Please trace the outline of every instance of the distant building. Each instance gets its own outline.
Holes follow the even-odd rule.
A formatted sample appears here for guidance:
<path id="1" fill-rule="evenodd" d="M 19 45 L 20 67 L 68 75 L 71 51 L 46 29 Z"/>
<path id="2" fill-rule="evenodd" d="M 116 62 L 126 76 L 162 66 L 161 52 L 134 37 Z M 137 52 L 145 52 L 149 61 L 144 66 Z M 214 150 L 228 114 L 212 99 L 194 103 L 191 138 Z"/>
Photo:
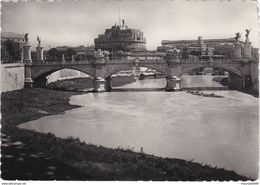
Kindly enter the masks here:
<path id="1" fill-rule="evenodd" d="M 214 48 L 215 47 L 224 44 L 234 44 L 235 42 L 235 38 L 223 39 L 202 39 L 204 38 L 200 36 L 199 35 L 198 40 L 177 40 L 173 41 L 169 40 L 163 40 L 162 43 L 162 49 L 166 46 L 173 46 L 180 49 L 180 48 L 192 46 L 191 45 L 205 44 L 205 46 Z M 160 48 L 159 46 L 158 48 Z"/>
<path id="2" fill-rule="evenodd" d="M 140 51 L 145 51 L 146 49 L 146 40 L 143 35 L 143 32 L 140 31 L 142 30 L 129 28 L 125 25 L 125 21 L 123 19 L 122 21 L 122 25 L 116 25 L 116 24 L 109 29 L 106 29 L 104 34 L 100 34 L 94 41 L 95 45 L 95 50 L 99 49 L 103 50 L 107 50 L 110 52 L 115 53 L 118 51 L 124 51 L 128 52 L 129 51 L 133 52 Z"/>
<path id="3" fill-rule="evenodd" d="M 214 56 L 219 57 L 224 57 L 228 56 L 233 55 L 233 52 L 229 50 L 232 49 L 234 45 L 235 41 L 235 39 L 234 38 L 226 39 L 205 39 L 204 41 L 203 37 L 199 36 L 197 40 L 175 40 L 177 41 L 163 40 L 162 42 L 162 46 L 157 47 L 157 51 L 162 52 L 167 52 L 172 50 L 176 48 L 176 49 L 180 50 L 183 59 L 184 58 L 189 59 L 197 56 L 198 57 Z"/>
<path id="4" fill-rule="evenodd" d="M 10 40 L 14 41 L 20 45 L 18 46 L 22 49 L 20 50 L 22 51 L 23 49 L 23 47 L 25 43 L 24 35 L 22 34 L 15 33 L 11 32 L 1 32 L 1 47 L 2 45 L 1 52 L 1 61 L 2 63 L 19 62 L 17 61 L 12 61 L 10 58 L 9 54 L 6 49 L 4 45 L 3 44 L 5 41 Z M 21 52 L 21 59 L 22 57 L 22 52 Z"/>
<path id="5" fill-rule="evenodd" d="M 60 46 L 56 47 L 57 50 L 62 51 L 66 51 L 68 49 L 73 49 L 76 53 L 77 54 L 83 54 L 90 55 L 94 55 L 94 45 L 88 46 L 87 47 L 83 45 L 81 45 L 76 47 L 66 46 Z"/>
<path id="6" fill-rule="evenodd" d="M 7 40 L 12 40 L 20 44 L 22 45 L 20 46 L 24 45 L 25 41 L 24 39 L 24 35 L 16 33 L 10 32 L 2 32 L 1 35 L 1 42 L 3 42 Z"/>
<path id="7" fill-rule="evenodd" d="M 74 50 L 76 54 L 74 55 L 74 59 L 77 60 L 81 60 L 90 59 L 94 57 L 95 50 L 94 49 L 94 45 L 88 46 L 81 45 L 76 47 L 66 46 L 60 46 L 56 47 L 57 50 L 64 54 L 65 54 L 68 49 L 72 49 Z M 48 55 L 48 51 L 46 50 L 42 53 L 44 53 L 44 57 L 47 58 L 51 59 L 52 58 Z M 66 60 L 71 60 L 71 56 L 67 56 Z"/>

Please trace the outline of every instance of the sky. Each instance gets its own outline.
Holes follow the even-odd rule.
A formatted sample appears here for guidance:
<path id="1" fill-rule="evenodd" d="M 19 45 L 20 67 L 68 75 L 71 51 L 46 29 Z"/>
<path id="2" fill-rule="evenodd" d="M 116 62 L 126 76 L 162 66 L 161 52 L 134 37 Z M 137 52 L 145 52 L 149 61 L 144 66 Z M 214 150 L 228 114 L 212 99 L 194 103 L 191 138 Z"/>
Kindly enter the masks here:
<path id="1" fill-rule="evenodd" d="M 29 33 L 29 42 L 34 48 L 37 44 L 36 36 L 40 35 L 44 49 L 65 45 L 71 46 L 88 45 L 94 44 L 94 38 L 97 38 L 98 34 L 103 34 L 106 29 L 119 22 L 119 11 L 121 19 L 125 19 L 125 23 L 129 28 L 141 29 L 147 41 L 146 47 L 150 50 L 155 50 L 157 46 L 160 46 L 162 40 L 172 40 L 195 39 L 202 35 L 204 39 L 217 38 L 228 38 L 235 37 L 235 33 L 240 32 L 244 41 L 245 29 L 251 29 L 249 38 L 254 47 L 258 47 L 258 31 L 257 4 L 255 1 L 233 0 L 151 0 L 85 0 L 78 1 L 64 0 L 49 2 L 2 2 L 1 29 L 3 31 L 19 33 Z"/>

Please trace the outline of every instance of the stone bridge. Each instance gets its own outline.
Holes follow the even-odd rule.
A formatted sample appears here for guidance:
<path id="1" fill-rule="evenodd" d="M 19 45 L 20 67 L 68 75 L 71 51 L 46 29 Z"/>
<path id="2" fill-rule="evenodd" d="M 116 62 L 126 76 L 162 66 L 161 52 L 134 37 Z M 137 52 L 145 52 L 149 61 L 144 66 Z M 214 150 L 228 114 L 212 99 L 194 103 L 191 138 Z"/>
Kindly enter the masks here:
<path id="1" fill-rule="evenodd" d="M 133 60 L 111 60 L 104 58 L 97 58 L 96 60 L 76 61 L 58 61 L 46 62 L 42 60 L 38 61 L 25 60 L 25 85 L 28 87 L 45 87 L 47 82 L 46 77 L 52 73 L 59 70 L 64 69 L 72 69 L 80 71 L 87 74 L 92 77 L 94 90 L 97 92 L 107 90 L 107 91 L 111 90 L 111 76 L 119 71 L 126 70 L 131 70 L 135 67 L 145 67 L 153 69 L 160 72 L 164 74 L 167 80 L 166 90 L 173 91 L 171 90 L 176 90 L 177 86 L 181 88 L 181 83 L 180 78 L 183 74 L 198 68 L 205 67 L 221 68 L 227 71 L 234 76 L 240 79 L 241 87 L 247 87 L 247 80 L 250 76 L 250 66 L 257 62 L 249 58 L 245 58 L 224 60 L 212 60 L 212 59 L 192 61 L 193 60 L 169 60 L 165 59 L 153 60 L 141 60 L 137 59 Z"/>
<path id="2" fill-rule="evenodd" d="M 55 61 L 47 62 L 43 60 L 43 49 L 40 45 L 36 48 L 37 54 L 37 61 L 32 61 L 31 57 L 30 46 L 27 41 L 23 48 L 23 59 L 25 67 L 25 87 L 46 87 L 47 81 L 46 77 L 56 71 L 63 69 L 72 69 L 80 71 L 87 74 L 92 77 L 94 90 L 96 92 L 107 90 L 107 91 L 111 90 L 111 75 L 123 70 L 131 70 L 135 67 L 145 67 L 157 70 L 165 75 L 167 81 L 166 90 L 172 91 L 177 89 L 177 87 L 181 88 L 181 82 L 179 78 L 184 74 L 197 68 L 206 67 L 220 68 L 229 72 L 232 81 L 236 81 L 242 89 L 245 88 L 250 88 L 252 81 L 256 81 L 258 87 L 258 61 L 250 57 L 239 57 L 235 59 L 212 59 L 212 58 L 200 60 L 186 60 L 163 58 L 151 59 L 135 57 L 135 59 L 131 59 L 109 60 L 108 56 L 101 55 L 97 55 L 94 60 L 76 61 L 73 60 L 69 61 L 65 61 L 64 56 L 62 61 Z"/>

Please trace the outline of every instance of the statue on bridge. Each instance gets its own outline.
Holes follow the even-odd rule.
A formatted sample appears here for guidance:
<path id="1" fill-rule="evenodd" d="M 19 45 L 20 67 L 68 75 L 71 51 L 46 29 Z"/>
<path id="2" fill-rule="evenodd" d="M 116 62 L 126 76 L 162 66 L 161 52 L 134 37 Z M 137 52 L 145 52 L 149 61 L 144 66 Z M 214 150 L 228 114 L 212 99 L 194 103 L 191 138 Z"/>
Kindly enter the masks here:
<path id="1" fill-rule="evenodd" d="M 174 59 L 179 59 L 180 57 L 180 50 L 176 48 L 172 49 L 174 50 L 169 50 L 166 54 L 167 58 Z"/>
<path id="2" fill-rule="evenodd" d="M 39 36 L 37 36 L 38 46 L 42 45 L 41 44 L 41 40 Z"/>
<path id="3" fill-rule="evenodd" d="M 245 32 L 246 30 L 245 38 L 246 36 L 246 40 L 244 41 L 249 42 L 249 36 L 251 29 L 246 29 Z"/>
<path id="4" fill-rule="evenodd" d="M 103 53 L 105 58 L 108 59 L 110 53 L 108 52 L 110 51 L 105 50 Z"/>
<path id="5" fill-rule="evenodd" d="M 95 56 L 96 58 L 100 58 L 104 57 L 104 53 L 101 49 L 97 49 L 99 50 L 95 51 Z"/>
<path id="6" fill-rule="evenodd" d="M 105 51 L 100 50 L 102 49 L 97 49 L 99 50 L 95 51 L 95 57 L 98 58 L 104 58 L 108 59 L 109 53 L 110 55 L 109 51 L 105 50 Z"/>
<path id="7" fill-rule="evenodd" d="M 25 39 L 25 43 L 28 43 L 28 39 L 29 41 L 28 37 L 28 33 L 26 33 L 24 37 Z"/>
<path id="8" fill-rule="evenodd" d="M 240 40 L 241 36 L 241 35 L 238 31 L 236 34 L 235 40 L 238 41 Z"/>
<path id="9" fill-rule="evenodd" d="M 98 63 L 105 63 L 108 59 L 109 61 L 109 51 L 103 51 L 100 49 L 96 50 L 98 51 L 95 51 L 94 57 L 95 56 L 97 64 Z"/>

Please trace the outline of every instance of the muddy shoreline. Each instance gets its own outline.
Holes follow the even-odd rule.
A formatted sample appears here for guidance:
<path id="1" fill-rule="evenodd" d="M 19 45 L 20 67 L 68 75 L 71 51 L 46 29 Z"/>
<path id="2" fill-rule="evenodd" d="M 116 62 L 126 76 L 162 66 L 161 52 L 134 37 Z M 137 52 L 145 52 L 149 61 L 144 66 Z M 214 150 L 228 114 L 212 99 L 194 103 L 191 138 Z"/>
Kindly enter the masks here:
<path id="1" fill-rule="evenodd" d="M 38 119 L 44 116 L 62 114 L 67 110 L 80 107 L 78 105 L 69 105 L 69 100 L 71 96 L 81 94 L 80 92 L 67 92 L 47 89 L 36 88 L 32 89 L 24 89 L 1 94 L 2 107 L 1 105 L 2 121 L 2 132 L 14 140 L 22 142 L 32 150 L 37 152 L 41 152 L 58 162 L 57 166 L 62 165 L 67 166 L 66 172 L 73 174 L 81 173 L 80 177 L 75 175 L 71 175 L 71 180 L 159 180 L 182 181 L 191 181 L 214 180 L 224 181 L 229 180 L 250 180 L 250 178 L 239 175 L 232 171 L 228 171 L 222 168 L 212 167 L 208 165 L 178 159 L 164 158 L 151 155 L 141 152 L 134 152 L 129 149 L 118 148 L 112 149 L 83 142 L 76 138 L 61 139 L 56 137 L 52 134 L 46 134 L 18 128 L 17 125 L 29 121 Z M 16 174 L 11 171 L 16 166 L 9 166 L 2 157 L 2 168 L 8 169 L 5 175 L 2 170 L 2 178 L 5 179 Z M 66 175 L 62 176 L 60 171 L 58 180 L 66 180 Z M 29 178 L 25 176 L 17 178 L 21 180 Z M 41 180 L 41 177 L 36 177 L 31 178 Z M 4 150 L 2 150 L 2 156 L 5 156 Z M 29 164 L 31 162 L 26 160 L 25 163 Z M 41 164 L 45 163 L 41 161 Z"/>

